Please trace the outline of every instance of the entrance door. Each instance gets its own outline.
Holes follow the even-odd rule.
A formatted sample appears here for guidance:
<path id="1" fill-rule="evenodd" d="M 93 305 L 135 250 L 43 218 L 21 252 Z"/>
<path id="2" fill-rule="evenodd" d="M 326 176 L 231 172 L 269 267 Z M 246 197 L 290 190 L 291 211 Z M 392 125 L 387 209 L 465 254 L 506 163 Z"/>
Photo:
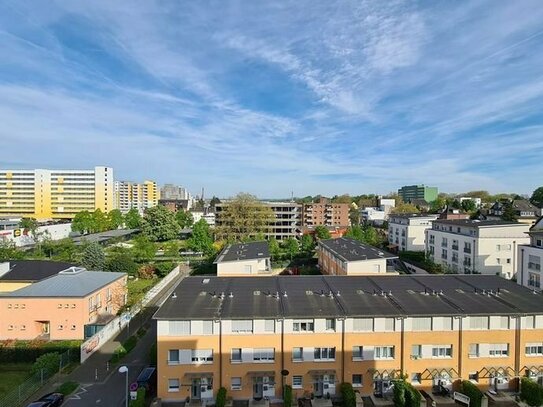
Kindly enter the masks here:
<path id="1" fill-rule="evenodd" d="M 200 399 L 201 397 L 201 380 L 199 379 L 193 379 L 191 389 L 192 387 L 191 393 L 191 397 L 194 399 Z"/>
<path id="2" fill-rule="evenodd" d="M 263 397 L 263 377 L 254 377 L 253 384 L 253 398 L 256 400 L 261 400 Z"/>
<path id="3" fill-rule="evenodd" d="M 315 376 L 314 389 L 314 393 L 316 395 L 314 396 L 319 398 L 323 396 L 324 383 L 323 376 L 321 375 L 317 376 Z"/>

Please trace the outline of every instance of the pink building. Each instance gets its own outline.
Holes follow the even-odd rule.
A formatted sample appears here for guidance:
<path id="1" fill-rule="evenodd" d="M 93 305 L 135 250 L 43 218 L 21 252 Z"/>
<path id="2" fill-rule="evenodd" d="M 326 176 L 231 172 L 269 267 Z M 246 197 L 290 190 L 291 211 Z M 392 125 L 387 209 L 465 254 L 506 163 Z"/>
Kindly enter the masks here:
<path id="1" fill-rule="evenodd" d="M 91 335 L 114 317 L 126 302 L 127 288 L 126 290 L 127 275 L 123 273 L 88 271 L 83 268 L 71 267 L 50 277 L 10 292 L 0 293 L 0 340 L 14 339 L 29 340 L 38 338 L 46 340 L 70 340 L 85 339 L 85 331 Z"/>

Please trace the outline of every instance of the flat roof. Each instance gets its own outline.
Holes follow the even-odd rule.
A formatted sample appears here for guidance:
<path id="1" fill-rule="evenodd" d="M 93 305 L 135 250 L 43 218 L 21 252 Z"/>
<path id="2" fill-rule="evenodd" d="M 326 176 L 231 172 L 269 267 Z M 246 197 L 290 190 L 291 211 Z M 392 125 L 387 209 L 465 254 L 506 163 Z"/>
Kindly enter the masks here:
<path id="1" fill-rule="evenodd" d="M 239 243 L 227 245 L 219 254 L 214 263 L 249 260 L 266 258 L 270 257 L 268 241 L 258 241 L 260 242 Z"/>
<path id="2" fill-rule="evenodd" d="M 407 218 L 407 219 L 414 218 L 427 218 L 425 217 L 432 218 L 436 218 L 436 220 L 439 216 L 439 214 L 430 214 L 424 213 L 426 214 L 416 213 L 392 213 L 388 215 L 390 216 L 388 217 Z"/>
<path id="3" fill-rule="evenodd" d="M 153 317 L 158 320 L 217 319 L 358 317 L 388 317 L 425 316 L 543 314 L 543 295 L 498 276 L 480 275 L 398 275 L 394 276 L 277 276 L 261 278 L 247 277 L 187 277 L 174 289 L 175 295 L 168 298 Z"/>
<path id="4" fill-rule="evenodd" d="M 450 220 L 444 219 L 438 219 L 433 223 L 438 223 L 450 225 L 470 227 L 474 227 L 476 228 L 481 227 L 504 226 L 510 226 L 514 225 L 519 226 L 526 226 L 526 224 L 521 223 L 512 221 L 496 220 L 482 220 L 460 219 L 454 219 Z"/>
<path id="5" fill-rule="evenodd" d="M 117 229 L 115 230 L 107 231 L 93 234 L 81 235 L 82 236 L 72 237 L 73 242 L 78 245 L 84 242 L 90 243 L 97 242 L 99 243 L 105 241 L 115 238 L 128 236 L 137 232 L 139 232 L 139 229 Z"/>
<path id="6" fill-rule="evenodd" d="M 382 259 L 388 259 L 397 258 L 398 256 L 373 246 L 362 243 L 354 239 L 350 238 L 340 237 L 342 238 L 321 240 L 318 243 L 339 257 L 347 261 L 358 261 Z"/>
<path id="7" fill-rule="evenodd" d="M 74 264 L 62 262 L 35 260 L 8 260 L 10 270 L 5 274 L 0 277 L 0 281 L 23 281 L 28 282 L 39 281 L 52 276 L 63 270 L 67 269 L 75 265 Z"/>
<path id="8" fill-rule="evenodd" d="M 0 297 L 34 297 L 38 298 L 75 297 L 84 297 L 113 282 L 125 277 L 126 273 L 91 271 L 81 268 L 72 268 L 72 271 L 67 270 L 18 290 L 0 295 Z"/>

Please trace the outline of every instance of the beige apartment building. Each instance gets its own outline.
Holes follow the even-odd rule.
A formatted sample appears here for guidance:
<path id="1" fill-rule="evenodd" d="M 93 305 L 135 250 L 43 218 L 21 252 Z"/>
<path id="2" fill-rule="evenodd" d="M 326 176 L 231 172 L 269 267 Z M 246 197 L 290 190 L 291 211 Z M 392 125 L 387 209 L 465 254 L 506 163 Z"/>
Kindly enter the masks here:
<path id="1" fill-rule="evenodd" d="M 426 230 L 431 228 L 432 223 L 440 216 L 436 214 L 391 214 L 389 218 L 388 235 L 389 247 L 401 251 L 425 251 Z"/>
<path id="2" fill-rule="evenodd" d="M 319 266 L 322 273 L 330 275 L 375 275 L 387 273 L 396 273 L 391 261 L 399 257 L 375 247 L 362 243 L 354 239 L 341 237 L 335 239 L 319 240 L 317 249 Z"/>
<path id="3" fill-rule="evenodd" d="M 349 211 L 350 205 L 346 203 L 332 203 L 329 199 L 321 197 L 317 203 L 307 203 L 303 204 L 303 226 L 313 227 L 322 225 L 325 226 L 350 226 Z"/>
<path id="4" fill-rule="evenodd" d="M 31 340 L 35 339 L 52 340 L 80 340 L 85 338 L 85 333 L 90 332 L 89 336 L 115 317 L 117 313 L 126 303 L 126 289 L 127 275 L 123 273 L 88 271 L 83 268 L 71 267 L 52 276 L 10 292 L 0 293 L 0 340 Z"/>
<path id="5" fill-rule="evenodd" d="M 217 276 L 262 276 L 271 275 L 272 271 L 268 242 L 264 241 L 260 242 L 253 242 L 227 245 L 220 253 L 217 257 L 214 263 L 217 268 Z"/>
<path id="6" fill-rule="evenodd" d="M 157 326 L 158 396 L 164 401 L 205 401 L 215 398 L 219 388 L 224 386 L 233 399 L 266 399 L 281 398 L 285 384 L 291 385 L 297 398 L 306 395 L 322 398 L 336 394 L 340 382 L 349 382 L 363 395 L 386 392 L 390 387 L 390 380 L 403 374 L 417 388 L 429 391 L 439 382 L 451 390 L 461 379 L 470 380 L 482 389 L 517 390 L 518 377 L 527 376 L 536 379 L 543 377 L 543 300 L 526 288 L 497 276 L 471 275 L 401 275 L 395 276 L 282 276 L 263 278 L 189 277 L 184 279 L 156 313 Z"/>
<path id="7" fill-rule="evenodd" d="M 432 223 L 432 228 L 427 230 L 426 245 L 426 253 L 436 262 L 448 267 L 454 272 L 499 275 L 508 279 L 512 278 L 517 273 L 517 252 L 519 245 L 529 244 L 530 239 L 527 233 L 531 225 L 514 222 L 491 220 L 482 221 L 476 220 L 437 220 Z"/>
<path id="8" fill-rule="evenodd" d="M 93 211 L 97 209 L 107 212 L 114 209 L 114 190 L 113 169 L 108 167 L 96 167 L 91 170 L 49 170 L 45 169 L 25 170 L 0 170 L 0 216 L 9 217 L 32 217 L 39 220 L 46 219 L 71 219 L 79 212 L 84 210 Z"/>
<path id="9" fill-rule="evenodd" d="M 518 245 L 518 264 L 516 277 L 518 283 L 533 290 L 541 291 L 542 287 L 541 283 L 543 279 L 542 267 L 543 261 L 543 217 L 540 217 L 534 225 L 530 229 L 528 233 L 530 240 L 529 244 Z"/>
<path id="10" fill-rule="evenodd" d="M 115 191 L 115 207 L 120 210 L 123 214 L 127 213 L 130 209 L 137 209 L 140 214 L 144 213 L 145 209 L 157 206 L 160 198 L 160 193 L 155 181 L 146 180 L 142 183 L 136 183 L 128 181 L 115 181 L 114 189 Z"/>

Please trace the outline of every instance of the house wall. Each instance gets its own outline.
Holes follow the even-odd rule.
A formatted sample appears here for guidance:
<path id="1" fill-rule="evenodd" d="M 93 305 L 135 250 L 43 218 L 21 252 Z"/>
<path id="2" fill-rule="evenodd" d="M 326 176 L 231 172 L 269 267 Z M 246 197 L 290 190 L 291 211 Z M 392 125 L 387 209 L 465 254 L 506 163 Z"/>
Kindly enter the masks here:
<path id="1" fill-rule="evenodd" d="M 518 284 L 522 285 L 536 291 L 542 291 L 543 271 L 543 247 L 538 247 L 526 245 L 518 245 L 517 263 L 518 263 L 516 274 Z M 531 259 L 537 260 L 534 263 Z"/>
<path id="2" fill-rule="evenodd" d="M 241 276 L 256 275 L 271 274 L 270 259 L 268 258 L 263 258 L 261 259 L 256 259 L 221 262 L 217 263 L 217 276 Z M 250 272 L 246 269 L 250 267 L 251 268 Z"/>
<path id="3" fill-rule="evenodd" d="M 387 269 L 387 263 L 386 259 L 378 259 L 354 261 L 344 261 L 327 250 L 319 246 L 318 251 L 318 264 L 323 274 L 336 275 L 366 275 L 386 273 Z"/>

